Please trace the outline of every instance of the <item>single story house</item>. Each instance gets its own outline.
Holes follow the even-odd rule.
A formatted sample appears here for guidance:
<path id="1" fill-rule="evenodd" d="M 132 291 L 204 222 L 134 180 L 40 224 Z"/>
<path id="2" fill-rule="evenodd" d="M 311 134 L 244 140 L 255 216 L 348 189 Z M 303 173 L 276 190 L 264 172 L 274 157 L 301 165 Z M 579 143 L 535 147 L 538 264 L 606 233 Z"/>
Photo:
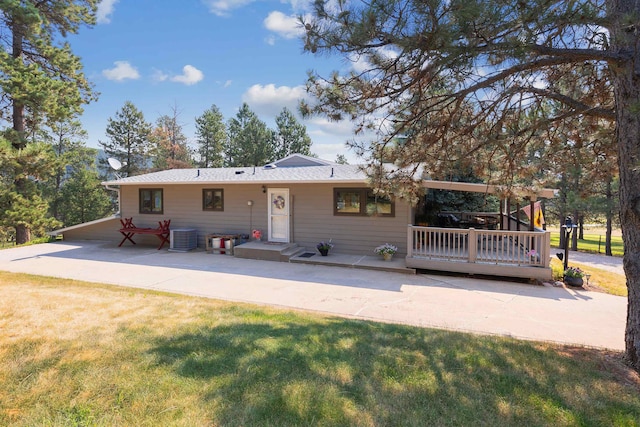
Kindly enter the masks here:
<path id="1" fill-rule="evenodd" d="M 407 202 L 375 196 L 368 185 L 365 174 L 355 165 L 342 165 L 303 155 L 294 154 L 262 167 L 246 167 L 179 169 L 168 170 L 103 182 L 106 187 L 119 192 L 119 213 L 113 218 L 70 227 L 59 231 L 66 240 L 95 239 L 119 242 L 122 237 L 118 232 L 120 225 L 118 218 L 132 218 L 137 227 L 155 227 L 160 220 L 171 219 L 171 228 L 197 229 L 198 247 L 205 247 L 205 235 L 214 233 L 252 235 L 252 230 L 262 230 L 262 240 L 270 242 L 293 242 L 313 249 L 318 242 L 331 240 L 337 251 L 354 254 L 371 253 L 376 246 L 388 242 L 398 246 L 400 254 L 406 254 L 406 226 L 412 222 L 412 208 Z M 154 244 L 158 241 L 152 236 L 139 236 L 134 240 Z"/>
<path id="2" fill-rule="evenodd" d="M 120 243 L 120 219 L 131 218 L 137 227 L 157 227 L 159 221 L 171 219 L 171 229 L 195 230 L 197 247 L 209 246 L 208 237 L 215 235 L 247 235 L 253 238 L 253 230 L 260 230 L 263 241 L 271 243 L 293 243 L 314 251 L 318 242 L 331 240 L 335 246 L 333 251 L 348 254 L 373 255 L 373 249 L 386 242 L 398 247 L 398 256 L 407 257 L 407 267 L 458 271 L 442 266 L 453 260 L 456 264 L 481 262 L 475 242 L 506 241 L 505 233 L 526 233 L 518 231 L 503 232 L 498 235 L 469 237 L 469 230 L 457 230 L 455 236 L 448 236 L 448 230 L 414 226 L 414 209 L 407 201 L 378 196 L 372 190 L 364 173 L 356 165 L 344 165 L 298 154 L 293 154 L 263 167 L 245 167 L 174 169 L 102 182 L 107 188 L 118 192 L 119 213 L 112 217 L 58 230 L 65 240 L 102 240 Z M 526 250 L 529 255 L 526 267 L 536 268 L 521 272 L 522 277 L 550 277 L 549 261 L 539 257 L 549 257 L 549 234 L 527 231 L 536 240 L 523 245 L 520 240 L 509 257 Z M 449 183 L 437 185 L 438 181 L 429 181 L 431 187 L 489 192 L 490 186 Z M 153 235 L 134 236 L 137 243 L 158 244 Z M 487 261 L 493 265 L 513 262 L 499 257 Z M 534 251 L 539 261 L 530 266 Z M 499 274 L 480 268 L 482 274 Z M 516 266 L 522 267 L 523 260 L 517 260 Z M 548 191 L 541 195 L 548 198 Z"/>

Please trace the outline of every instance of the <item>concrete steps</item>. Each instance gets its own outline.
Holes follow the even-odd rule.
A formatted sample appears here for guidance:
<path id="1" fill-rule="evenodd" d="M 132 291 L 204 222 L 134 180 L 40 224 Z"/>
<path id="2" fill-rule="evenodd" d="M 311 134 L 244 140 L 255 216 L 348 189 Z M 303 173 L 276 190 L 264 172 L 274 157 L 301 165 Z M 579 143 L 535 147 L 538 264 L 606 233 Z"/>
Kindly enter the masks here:
<path id="1" fill-rule="evenodd" d="M 306 252 L 306 248 L 296 245 L 298 244 L 293 244 L 296 246 L 292 246 L 284 250 L 280 253 L 281 258 L 280 261 L 285 262 L 289 262 L 290 259 L 294 257 L 298 256 Z"/>
<path id="2" fill-rule="evenodd" d="M 321 256 L 315 249 L 309 250 L 294 243 L 257 242 L 253 241 L 234 247 L 234 255 L 238 258 L 274 261 L 311 264 L 361 269 L 365 269 L 408 274 L 416 274 L 416 270 L 412 268 L 407 268 L 404 257 L 396 256 L 390 261 L 383 261 L 381 256 L 365 256 L 332 252 L 326 257 Z M 307 252 L 310 256 L 304 256 Z"/>
<path id="3" fill-rule="evenodd" d="M 305 252 L 304 248 L 299 246 L 295 243 L 285 243 L 267 242 L 255 241 L 245 243 L 234 248 L 234 253 L 235 257 L 247 259 L 266 260 L 273 261 L 288 262 L 290 258 Z"/>

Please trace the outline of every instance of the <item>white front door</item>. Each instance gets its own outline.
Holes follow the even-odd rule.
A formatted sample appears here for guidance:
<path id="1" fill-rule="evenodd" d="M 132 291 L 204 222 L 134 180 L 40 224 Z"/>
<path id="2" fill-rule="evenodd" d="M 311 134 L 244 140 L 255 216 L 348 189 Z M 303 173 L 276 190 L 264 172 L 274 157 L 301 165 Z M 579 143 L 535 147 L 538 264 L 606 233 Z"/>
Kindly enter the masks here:
<path id="1" fill-rule="evenodd" d="M 269 206 L 268 213 L 269 217 L 268 226 L 268 240 L 275 242 L 283 242 L 288 243 L 290 238 L 290 222 L 289 189 L 284 189 L 270 188 L 268 191 Z"/>

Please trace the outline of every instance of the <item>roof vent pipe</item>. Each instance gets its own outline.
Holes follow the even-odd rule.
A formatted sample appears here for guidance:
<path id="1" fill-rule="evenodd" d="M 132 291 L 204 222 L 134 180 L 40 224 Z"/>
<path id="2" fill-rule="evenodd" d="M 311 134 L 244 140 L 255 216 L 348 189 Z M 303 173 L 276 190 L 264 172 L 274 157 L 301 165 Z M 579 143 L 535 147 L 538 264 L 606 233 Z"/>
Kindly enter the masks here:
<path id="1" fill-rule="evenodd" d="M 331 171 L 331 177 L 334 177 L 334 169 L 332 166 Z"/>
<path id="2" fill-rule="evenodd" d="M 197 177 L 201 176 L 200 175 L 200 169 L 197 169 Z"/>

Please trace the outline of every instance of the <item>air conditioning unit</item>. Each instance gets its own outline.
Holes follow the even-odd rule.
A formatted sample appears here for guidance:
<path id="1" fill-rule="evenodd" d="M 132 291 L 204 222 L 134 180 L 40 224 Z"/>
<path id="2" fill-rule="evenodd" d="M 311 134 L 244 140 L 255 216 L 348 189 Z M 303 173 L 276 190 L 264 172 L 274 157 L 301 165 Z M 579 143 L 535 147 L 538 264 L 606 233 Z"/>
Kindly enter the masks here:
<path id="1" fill-rule="evenodd" d="M 186 252 L 195 249 L 197 246 L 197 229 L 170 229 L 170 251 Z"/>

